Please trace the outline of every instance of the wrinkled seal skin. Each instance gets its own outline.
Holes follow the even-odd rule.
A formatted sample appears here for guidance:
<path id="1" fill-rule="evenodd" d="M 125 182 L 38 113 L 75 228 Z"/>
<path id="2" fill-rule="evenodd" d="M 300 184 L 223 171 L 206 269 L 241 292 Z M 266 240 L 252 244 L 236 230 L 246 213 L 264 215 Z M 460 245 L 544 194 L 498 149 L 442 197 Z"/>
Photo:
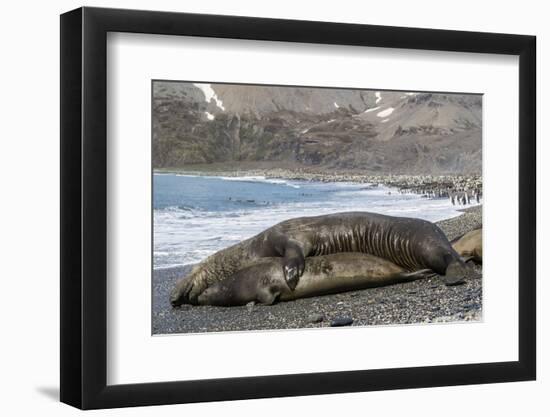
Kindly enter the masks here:
<path id="1" fill-rule="evenodd" d="M 482 264 L 482 227 L 471 231 L 456 239 L 451 242 L 452 246 L 458 254 L 467 260 L 471 260 L 478 264 Z"/>
<path id="2" fill-rule="evenodd" d="M 196 304 L 197 298 L 206 288 L 214 283 L 222 281 L 250 264 L 259 258 L 270 257 L 283 257 L 283 270 L 287 283 L 291 289 L 295 288 L 304 269 L 306 257 L 345 252 L 359 252 L 374 255 L 388 260 L 411 271 L 422 269 L 430 269 L 443 277 L 446 284 L 451 285 L 462 282 L 467 273 L 467 268 L 442 231 L 433 223 L 419 219 L 390 216 L 366 212 L 347 212 L 320 216 L 296 218 L 284 221 L 251 238 L 213 254 L 195 267 L 189 276 L 179 281 L 171 294 L 170 302 L 175 306 L 185 303 Z"/>
<path id="3" fill-rule="evenodd" d="M 242 305 L 252 302 L 269 305 L 279 300 L 286 301 L 295 299 L 393 284 L 423 278 L 432 272 L 428 269 L 414 272 L 409 272 L 404 268 L 384 259 L 371 255 L 360 253 L 340 253 L 306 258 L 305 269 L 294 290 L 290 289 L 284 277 L 282 258 L 267 258 L 259 260 L 230 277 L 207 288 L 198 296 L 198 305 L 235 306 Z"/>

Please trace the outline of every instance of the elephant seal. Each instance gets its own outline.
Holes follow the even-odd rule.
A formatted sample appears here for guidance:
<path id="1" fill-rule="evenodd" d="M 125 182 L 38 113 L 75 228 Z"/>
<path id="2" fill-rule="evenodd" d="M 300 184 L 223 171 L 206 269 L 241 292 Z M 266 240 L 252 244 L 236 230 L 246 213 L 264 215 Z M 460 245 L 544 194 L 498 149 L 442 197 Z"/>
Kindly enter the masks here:
<path id="1" fill-rule="evenodd" d="M 311 257 L 306 258 L 304 271 L 293 291 L 286 282 L 283 271 L 283 258 L 264 258 L 245 268 L 223 281 L 215 283 L 204 290 L 198 297 L 198 305 L 236 306 L 254 302 L 266 305 L 270 305 L 279 300 L 283 301 L 379 286 L 414 280 L 424 277 L 431 273 L 430 269 L 411 272 L 385 259 L 363 253 L 348 252 L 328 255 Z"/>
<path id="2" fill-rule="evenodd" d="M 326 215 L 288 219 L 266 230 L 253 237 L 215 253 L 196 266 L 189 275 L 178 282 L 170 295 L 170 301 L 174 307 L 184 303 L 197 304 L 197 298 L 206 288 L 214 283 L 222 281 L 260 258 L 269 257 L 281 257 L 285 279 L 291 289 L 295 288 L 304 270 L 306 257 L 345 252 L 359 252 L 374 255 L 388 260 L 411 271 L 422 269 L 430 269 L 441 276 L 447 285 L 462 283 L 467 274 L 467 267 L 438 226 L 422 219 L 398 217 L 366 212 L 345 212 Z"/>
<path id="3" fill-rule="evenodd" d="M 482 227 L 471 231 L 456 239 L 451 242 L 452 246 L 457 253 L 468 261 L 471 260 L 478 264 L 482 264 Z"/>

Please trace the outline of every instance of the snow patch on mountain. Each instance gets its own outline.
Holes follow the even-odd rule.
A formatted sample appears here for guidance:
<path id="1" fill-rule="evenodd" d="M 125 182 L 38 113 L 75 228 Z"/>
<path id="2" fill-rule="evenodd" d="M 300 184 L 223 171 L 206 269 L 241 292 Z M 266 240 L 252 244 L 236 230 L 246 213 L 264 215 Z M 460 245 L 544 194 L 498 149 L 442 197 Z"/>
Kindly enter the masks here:
<path id="1" fill-rule="evenodd" d="M 374 111 L 375 111 L 381 108 L 381 106 L 379 106 L 369 109 L 365 110 L 364 113 L 368 113 Z"/>
<path id="2" fill-rule="evenodd" d="M 193 85 L 200 89 L 202 89 L 201 90 L 205 96 L 206 102 L 210 103 L 212 99 L 213 99 L 218 107 L 223 111 L 225 111 L 225 109 L 223 105 L 223 103 L 218 97 L 213 89 L 212 90 L 211 84 L 205 84 L 195 83 Z"/>
<path id="3" fill-rule="evenodd" d="M 377 116 L 381 118 L 385 118 L 390 115 L 392 114 L 395 109 L 393 107 L 389 107 L 389 108 L 382 111 L 378 113 L 377 112 Z"/>

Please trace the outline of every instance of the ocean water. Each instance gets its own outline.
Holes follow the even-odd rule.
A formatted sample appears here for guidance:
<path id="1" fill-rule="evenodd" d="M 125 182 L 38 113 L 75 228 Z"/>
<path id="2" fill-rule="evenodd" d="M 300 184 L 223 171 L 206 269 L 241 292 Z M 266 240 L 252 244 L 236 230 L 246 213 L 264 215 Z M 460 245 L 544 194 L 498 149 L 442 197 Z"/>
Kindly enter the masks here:
<path id="1" fill-rule="evenodd" d="M 427 199 L 415 194 L 402 194 L 393 189 L 380 186 L 373 188 L 366 184 L 346 183 L 329 183 L 275 179 L 267 179 L 263 177 L 231 177 L 197 176 L 174 174 L 155 174 L 153 180 L 154 268 L 159 269 L 197 263 L 213 253 L 252 236 L 284 220 L 295 217 L 319 215 L 347 211 L 369 211 L 398 216 L 414 217 L 436 221 L 460 215 L 459 209 L 465 206 L 453 206 L 448 199 Z"/>

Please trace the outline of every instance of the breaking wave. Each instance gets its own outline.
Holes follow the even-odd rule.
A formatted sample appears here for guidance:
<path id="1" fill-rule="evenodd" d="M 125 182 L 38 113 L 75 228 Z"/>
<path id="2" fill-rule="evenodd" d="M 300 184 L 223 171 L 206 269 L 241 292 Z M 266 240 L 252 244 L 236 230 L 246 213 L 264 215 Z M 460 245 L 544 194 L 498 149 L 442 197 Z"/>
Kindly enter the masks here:
<path id="1" fill-rule="evenodd" d="M 346 211 L 369 211 L 398 216 L 415 217 L 435 221 L 458 216 L 458 208 L 451 205 L 448 199 L 427 199 L 411 194 L 401 194 L 385 187 L 370 187 L 366 184 L 344 183 L 329 183 L 267 179 L 263 177 L 212 177 L 165 175 L 154 176 L 154 268 L 158 269 L 200 262 L 212 253 L 251 237 L 273 225 L 290 218 L 320 215 Z"/>

